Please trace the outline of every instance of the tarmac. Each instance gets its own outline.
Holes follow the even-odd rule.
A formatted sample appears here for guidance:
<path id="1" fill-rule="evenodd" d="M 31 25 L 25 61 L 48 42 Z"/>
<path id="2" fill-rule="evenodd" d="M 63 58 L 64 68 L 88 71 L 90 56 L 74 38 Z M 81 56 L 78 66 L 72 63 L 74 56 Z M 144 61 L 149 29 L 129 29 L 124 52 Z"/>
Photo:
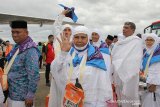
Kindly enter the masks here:
<path id="1" fill-rule="evenodd" d="M 50 87 L 46 86 L 45 81 L 45 68 L 44 66 L 41 70 L 40 68 L 40 80 L 38 86 L 38 88 L 36 92 L 35 103 L 35 107 L 45 107 L 45 101 L 46 97 L 49 93 Z"/>

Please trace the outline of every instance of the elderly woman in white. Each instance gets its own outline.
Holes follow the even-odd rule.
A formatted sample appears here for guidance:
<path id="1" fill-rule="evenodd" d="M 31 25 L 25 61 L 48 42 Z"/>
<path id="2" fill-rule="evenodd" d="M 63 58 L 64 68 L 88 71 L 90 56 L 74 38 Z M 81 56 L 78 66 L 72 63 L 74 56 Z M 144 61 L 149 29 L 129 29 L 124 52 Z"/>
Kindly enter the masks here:
<path id="1" fill-rule="evenodd" d="M 91 34 L 91 38 L 92 42 L 91 44 L 96 47 L 98 47 L 102 54 L 105 61 L 106 67 L 107 67 L 107 71 L 110 72 L 111 60 L 109 48 L 106 43 L 102 41 L 102 35 L 101 31 L 97 29 L 93 29 Z M 112 75 L 111 73 L 110 76 Z"/>
<path id="2" fill-rule="evenodd" d="M 158 41 L 158 36 L 156 34 L 152 33 L 148 34 L 146 34 L 143 36 L 143 40 L 145 44 L 144 54 L 143 58 L 142 67 L 142 71 L 143 73 L 142 78 L 146 79 L 147 86 L 147 90 L 145 92 L 142 96 L 142 107 L 160 107 L 160 45 Z"/>
<path id="3" fill-rule="evenodd" d="M 100 51 L 96 48 L 89 44 L 89 39 L 88 35 L 90 35 L 89 32 L 88 28 L 87 28 L 83 26 L 79 26 L 75 28 L 73 35 L 73 42 L 71 43 L 68 38 L 66 38 L 63 34 L 61 37 L 62 41 L 59 40 L 61 48 L 61 52 L 59 56 L 52 62 L 51 67 L 51 72 L 54 77 L 55 81 L 54 87 L 54 97 L 55 95 L 53 102 L 54 107 L 64 107 L 63 100 L 65 92 L 65 88 L 67 84 L 68 79 L 72 84 L 76 83 L 76 79 L 78 78 L 83 89 L 84 93 L 84 100 L 83 107 L 106 107 L 106 101 L 112 99 L 112 94 L 111 83 L 109 77 L 109 75 L 106 70 L 107 70 L 103 57 Z M 69 68 L 74 68 L 72 69 Z"/>

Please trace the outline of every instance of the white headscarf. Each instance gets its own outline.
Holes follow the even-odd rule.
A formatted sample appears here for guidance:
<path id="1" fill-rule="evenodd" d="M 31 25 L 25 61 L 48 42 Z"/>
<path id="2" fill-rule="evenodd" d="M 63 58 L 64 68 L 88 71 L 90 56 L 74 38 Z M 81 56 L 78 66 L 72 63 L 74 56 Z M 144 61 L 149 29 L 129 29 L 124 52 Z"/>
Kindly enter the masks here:
<path id="1" fill-rule="evenodd" d="M 70 41 L 72 41 L 73 28 L 71 25 L 67 24 L 65 24 L 64 26 L 63 24 L 61 31 L 58 36 L 56 35 L 57 36 L 53 36 L 55 37 L 54 42 L 55 42 L 57 37 L 58 38 L 61 40 L 60 33 L 63 33 L 64 29 L 69 28 L 71 29 L 71 33 L 72 33 L 70 37 Z"/>
<path id="2" fill-rule="evenodd" d="M 89 42 L 89 37 L 90 33 L 88 28 L 84 26 L 78 26 L 74 29 L 73 33 L 73 37 L 77 34 L 82 33 L 86 34 L 88 38 L 88 42 L 85 46 L 81 47 L 78 47 L 74 45 L 74 47 L 78 50 L 84 50 L 87 46 Z"/>
<path id="3" fill-rule="evenodd" d="M 154 33 L 147 33 L 142 36 L 142 37 L 144 44 L 145 49 L 146 49 L 148 54 L 152 54 L 150 53 L 153 52 L 156 48 L 159 42 L 158 40 L 158 36 Z M 155 41 L 153 45 L 151 46 L 153 47 L 148 48 L 146 45 L 145 40 L 149 37 L 150 37 L 154 39 Z"/>
<path id="4" fill-rule="evenodd" d="M 53 36 L 55 37 L 54 40 L 54 48 L 56 56 L 61 52 L 61 49 L 58 41 L 57 40 L 58 37 L 61 41 L 61 39 L 60 34 L 57 36 Z M 67 24 L 63 25 L 60 33 L 62 33 L 63 33 L 63 30 L 68 27 L 69 28 L 70 28 L 72 33 L 70 37 L 70 41 L 72 41 L 73 27 L 71 25 Z"/>
<path id="5" fill-rule="evenodd" d="M 101 44 L 102 39 L 101 36 L 102 35 L 100 30 L 96 29 L 94 29 L 93 28 L 92 33 L 94 32 L 98 34 L 99 36 L 99 40 L 96 42 L 92 42 L 93 46 L 95 46 L 99 47 Z M 92 35 L 91 33 L 91 37 L 92 39 Z"/>
<path id="6" fill-rule="evenodd" d="M 62 26 L 62 33 L 64 29 L 67 28 L 67 27 L 71 29 L 71 32 L 73 32 L 73 27 L 71 25 L 67 24 L 66 24 Z"/>
<path id="7" fill-rule="evenodd" d="M 66 24 L 62 26 L 62 31 L 63 33 L 64 29 L 69 28 L 71 29 L 71 33 L 72 33 L 70 37 L 70 41 L 72 41 L 73 28 L 71 25 L 67 24 Z"/>

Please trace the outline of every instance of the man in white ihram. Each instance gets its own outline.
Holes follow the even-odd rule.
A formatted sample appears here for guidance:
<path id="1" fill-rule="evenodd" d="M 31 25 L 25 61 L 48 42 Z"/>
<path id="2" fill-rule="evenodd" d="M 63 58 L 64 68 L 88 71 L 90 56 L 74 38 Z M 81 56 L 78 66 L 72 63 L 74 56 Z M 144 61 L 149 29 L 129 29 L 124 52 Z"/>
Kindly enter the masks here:
<path id="1" fill-rule="evenodd" d="M 134 23 L 132 22 L 125 22 L 123 28 L 123 39 L 118 41 L 115 45 L 113 49 L 111 54 L 112 58 L 112 65 L 113 79 L 115 84 L 117 96 L 118 96 L 118 101 L 117 101 L 120 106 L 121 107 L 139 107 L 138 89 L 139 85 L 139 77 L 140 65 L 142 57 L 143 50 L 142 46 L 142 42 L 141 39 L 134 35 L 134 34 L 136 27 Z"/>

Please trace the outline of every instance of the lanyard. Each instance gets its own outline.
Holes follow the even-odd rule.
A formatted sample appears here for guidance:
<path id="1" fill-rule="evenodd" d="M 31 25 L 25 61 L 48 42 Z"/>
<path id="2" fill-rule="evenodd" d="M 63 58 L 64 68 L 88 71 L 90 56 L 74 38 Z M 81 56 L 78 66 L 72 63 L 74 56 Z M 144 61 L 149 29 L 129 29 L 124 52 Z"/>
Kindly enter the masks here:
<path id="1" fill-rule="evenodd" d="M 144 75 L 145 79 L 148 73 L 149 64 L 154 52 L 154 50 L 149 57 L 144 71 Z"/>
<path id="2" fill-rule="evenodd" d="M 86 53 L 83 57 L 79 67 L 80 75 L 80 81 L 82 84 L 83 73 L 84 71 L 87 58 L 87 57 Z M 73 64 L 72 59 L 75 57 L 76 53 L 74 52 L 70 61 L 69 75 L 68 83 L 69 83 L 73 73 Z"/>

